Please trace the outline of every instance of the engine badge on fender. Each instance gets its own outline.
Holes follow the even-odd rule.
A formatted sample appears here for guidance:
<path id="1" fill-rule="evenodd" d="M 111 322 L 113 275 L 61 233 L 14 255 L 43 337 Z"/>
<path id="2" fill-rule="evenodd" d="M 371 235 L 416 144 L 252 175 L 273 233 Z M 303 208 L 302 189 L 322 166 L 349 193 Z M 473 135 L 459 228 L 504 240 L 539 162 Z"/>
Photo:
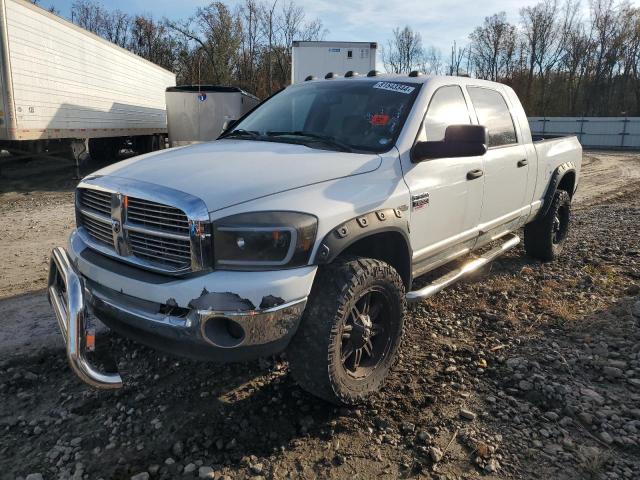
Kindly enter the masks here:
<path id="1" fill-rule="evenodd" d="M 418 210 L 423 208 L 429 205 L 429 193 L 422 193 L 424 194 L 413 195 L 412 198 L 412 206 L 413 210 Z"/>

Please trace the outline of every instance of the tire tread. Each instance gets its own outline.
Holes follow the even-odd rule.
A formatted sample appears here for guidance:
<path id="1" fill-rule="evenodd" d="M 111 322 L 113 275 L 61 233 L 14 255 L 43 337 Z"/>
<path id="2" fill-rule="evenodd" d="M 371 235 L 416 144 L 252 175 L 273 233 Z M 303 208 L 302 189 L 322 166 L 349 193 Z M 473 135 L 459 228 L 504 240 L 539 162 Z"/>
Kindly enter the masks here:
<path id="1" fill-rule="evenodd" d="M 319 268 L 301 324 L 287 351 L 292 376 L 303 389 L 316 396 L 335 404 L 354 404 L 364 399 L 370 391 L 365 384 L 362 392 L 345 391 L 335 387 L 336 383 L 335 373 L 332 369 L 332 358 L 333 350 L 332 335 L 338 334 L 336 323 L 344 313 L 344 308 L 352 297 L 355 289 L 371 275 L 383 275 L 392 282 L 401 294 L 402 316 L 405 310 L 404 285 L 399 275 L 393 267 L 379 260 L 350 256 L 340 258 L 331 264 Z M 399 337 L 402 337 L 403 323 L 401 319 L 401 328 Z"/>

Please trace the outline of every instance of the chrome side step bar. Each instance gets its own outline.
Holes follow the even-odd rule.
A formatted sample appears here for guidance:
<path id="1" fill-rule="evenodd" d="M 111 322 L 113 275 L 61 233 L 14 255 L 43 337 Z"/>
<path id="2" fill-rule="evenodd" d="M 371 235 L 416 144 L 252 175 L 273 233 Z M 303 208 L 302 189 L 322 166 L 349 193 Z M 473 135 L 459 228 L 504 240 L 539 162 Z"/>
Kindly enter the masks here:
<path id="1" fill-rule="evenodd" d="M 417 302 L 429 298 L 459 280 L 463 277 L 479 269 L 516 246 L 520 243 L 520 237 L 514 234 L 510 234 L 503 237 L 503 243 L 487 252 L 478 258 L 472 260 L 461 267 L 450 272 L 441 277 L 419 290 L 408 292 L 406 295 L 407 302 Z"/>
<path id="2" fill-rule="evenodd" d="M 48 298 L 53 308 L 62 334 L 65 342 L 67 355 L 71 368 L 82 381 L 96 388 L 109 389 L 119 388 L 123 385 L 120 375 L 116 373 L 102 373 L 92 367 L 85 357 L 85 352 L 93 348 L 95 338 L 94 334 L 87 329 L 85 306 L 84 285 L 81 277 L 73 266 L 65 250 L 60 247 L 53 248 L 50 264 L 48 283 Z"/>

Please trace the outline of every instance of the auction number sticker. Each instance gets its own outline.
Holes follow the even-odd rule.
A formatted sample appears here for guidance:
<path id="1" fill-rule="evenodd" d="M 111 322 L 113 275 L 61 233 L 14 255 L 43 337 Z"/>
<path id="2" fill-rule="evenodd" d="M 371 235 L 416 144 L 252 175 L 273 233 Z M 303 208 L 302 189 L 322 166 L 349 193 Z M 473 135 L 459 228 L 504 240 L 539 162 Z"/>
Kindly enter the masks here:
<path id="1" fill-rule="evenodd" d="M 415 87 L 410 86 L 405 84 L 390 82 L 380 81 L 373 85 L 373 88 L 382 89 L 405 94 L 409 94 L 415 90 Z"/>

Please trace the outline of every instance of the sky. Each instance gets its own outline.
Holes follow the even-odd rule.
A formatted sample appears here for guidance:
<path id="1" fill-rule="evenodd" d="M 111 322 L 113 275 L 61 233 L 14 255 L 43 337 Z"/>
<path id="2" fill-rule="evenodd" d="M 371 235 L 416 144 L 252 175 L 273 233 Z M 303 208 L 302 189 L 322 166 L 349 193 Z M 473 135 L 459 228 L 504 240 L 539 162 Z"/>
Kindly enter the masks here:
<path id="1" fill-rule="evenodd" d="M 303 7 L 309 19 L 320 18 L 328 32 L 325 40 L 348 41 L 376 41 L 380 46 L 385 46 L 395 27 L 408 25 L 420 33 L 425 47 L 434 46 L 440 49 L 444 58 L 448 58 L 454 41 L 463 46 L 468 43 L 468 35 L 474 28 L 482 23 L 485 17 L 504 10 L 509 20 L 515 23 L 519 18 L 519 11 L 522 7 L 535 4 L 539 0 L 339 0 L 317 0 L 311 1 L 295 0 L 296 4 Z M 174 1 L 158 0 L 104 0 L 102 5 L 130 13 L 150 13 L 157 18 L 167 17 L 172 19 L 187 18 L 193 14 L 197 7 L 210 3 L 205 1 L 189 0 Z M 39 4 L 44 7 L 52 5 L 64 16 L 68 17 L 73 0 L 40 0 Z M 229 6 L 240 4 L 242 0 L 226 0 Z M 634 0 L 630 3 L 640 4 L 640 0 Z M 588 4 L 587 0 L 583 0 L 584 8 Z"/>

